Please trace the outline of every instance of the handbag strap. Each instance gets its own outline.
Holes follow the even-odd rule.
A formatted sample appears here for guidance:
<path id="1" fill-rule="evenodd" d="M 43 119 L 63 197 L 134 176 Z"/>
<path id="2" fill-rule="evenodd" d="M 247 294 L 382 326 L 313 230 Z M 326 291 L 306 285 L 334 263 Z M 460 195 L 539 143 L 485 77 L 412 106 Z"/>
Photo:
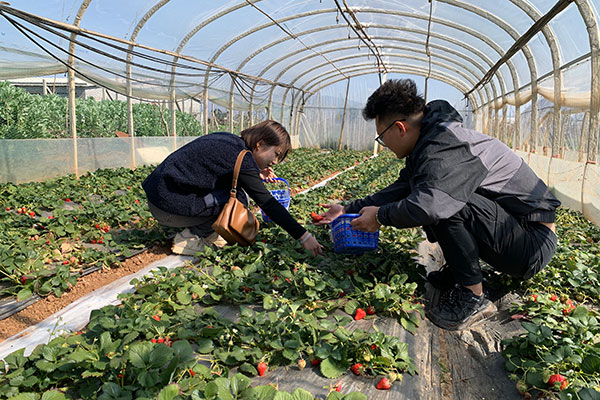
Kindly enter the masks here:
<path id="1" fill-rule="evenodd" d="M 236 194 L 237 190 L 237 182 L 243 159 L 246 154 L 250 152 L 249 150 L 241 150 L 238 156 L 234 167 L 232 185 L 231 194 L 232 198 Z"/>

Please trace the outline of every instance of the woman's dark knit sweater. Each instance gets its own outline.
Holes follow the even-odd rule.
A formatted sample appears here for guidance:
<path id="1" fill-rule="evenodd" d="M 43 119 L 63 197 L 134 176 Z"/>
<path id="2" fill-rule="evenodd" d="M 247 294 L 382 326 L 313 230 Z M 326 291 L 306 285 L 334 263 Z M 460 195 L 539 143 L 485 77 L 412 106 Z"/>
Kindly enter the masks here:
<path id="1" fill-rule="evenodd" d="M 142 184 L 149 201 L 163 211 L 182 216 L 202 216 L 217 215 L 228 198 L 232 180 L 234 164 L 240 151 L 246 148 L 245 142 L 238 136 L 225 132 L 217 132 L 200 137 L 172 153 L 150 174 Z M 251 154 L 247 154 L 243 160 L 238 182 L 238 196 L 239 200 L 247 204 L 244 190 L 268 216 L 296 239 L 300 238 L 306 231 L 267 190 L 259 175 L 259 168 Z"/>

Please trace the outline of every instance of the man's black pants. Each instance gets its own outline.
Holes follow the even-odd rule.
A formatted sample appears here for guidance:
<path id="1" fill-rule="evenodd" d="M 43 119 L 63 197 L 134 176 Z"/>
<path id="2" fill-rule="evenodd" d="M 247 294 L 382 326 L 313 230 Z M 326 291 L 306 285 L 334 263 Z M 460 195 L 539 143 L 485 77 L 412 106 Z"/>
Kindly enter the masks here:
<path id="1" fill-rule="evenodd" d="M 474 194 L 464 208 L 453 216 L 434 225 L 427 226 L 426 231 L 431 230 L 439 243 L 447 263 L 453 270 L 456 283 L 465 286 L 482 283 L 482 275 L 479 262 L 480 258 L 492 266 L 496 270 L 524 280 L 533 276 L 548 264 L 556 249 L 557 237 L 548 227 L 536 222 L 521 221 L 507 212 L 495 202 L 478 194 Z"/>

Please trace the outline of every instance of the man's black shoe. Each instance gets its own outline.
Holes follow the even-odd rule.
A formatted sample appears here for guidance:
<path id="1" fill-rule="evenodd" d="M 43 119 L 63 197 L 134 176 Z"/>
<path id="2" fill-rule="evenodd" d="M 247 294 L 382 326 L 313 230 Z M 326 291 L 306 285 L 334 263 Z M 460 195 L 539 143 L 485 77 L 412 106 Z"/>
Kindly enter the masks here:
<path id="1" fill-rule="evenodd" d="M 450 291 L 446 299 L 427 313 L 427 317 L 436 325 L 441 328 L 449 330 L 458 330 L 466 328 L 494 314 L 497 310 L 494 304 L 487 299 L 485 295 L 479 296 L 475 295 L 471 290 L 457 284 L 456 287 Z"/>
<path id="2" fill-rule="evenodd" d="M 446 291 L 454 288 L 455 284 L 454 276 L 452 268 L 445 264 L 439 270 L 430 272 L 426 278 L 429 283 L 434 287 L 442 291 Z"/>

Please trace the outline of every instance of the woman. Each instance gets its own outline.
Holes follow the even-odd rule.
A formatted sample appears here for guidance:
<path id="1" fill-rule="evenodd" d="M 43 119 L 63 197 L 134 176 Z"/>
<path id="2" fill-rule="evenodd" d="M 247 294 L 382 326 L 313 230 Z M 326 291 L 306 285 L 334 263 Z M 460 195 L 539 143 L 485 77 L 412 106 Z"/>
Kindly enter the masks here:
<path id="1" fill-rule="evenodd" d="M 292 217 L 284 207 L 272 196 L 263 183 L 263 179 L 269 180 L 275 177 L 271 166 L 283 160 L 291 147 L 289 134 L 281 124 L 271 120 L 267 120 L 242 131 L 240 137 L 226 132 L 213 133 L 201 137 L 182 147 L 168 156 L 146 179 L 142 184 L 147 196 L 150 211 L 160 224 L 171 227 L 186 228 L 176 235 L 173 244 L 173 253 L 192 256 L 206 245 L 224 246 L 226 242 L 211 228 L 230 195 L 234 165 L 240 151 L 246 149 L 252 151 L 244 157 L 238 180 L 238 199 L 247 205 L 249 195 L 270 218 L 284 229 L 314 255 L 322 254 L 322 247 L 314 237 Z"/>

